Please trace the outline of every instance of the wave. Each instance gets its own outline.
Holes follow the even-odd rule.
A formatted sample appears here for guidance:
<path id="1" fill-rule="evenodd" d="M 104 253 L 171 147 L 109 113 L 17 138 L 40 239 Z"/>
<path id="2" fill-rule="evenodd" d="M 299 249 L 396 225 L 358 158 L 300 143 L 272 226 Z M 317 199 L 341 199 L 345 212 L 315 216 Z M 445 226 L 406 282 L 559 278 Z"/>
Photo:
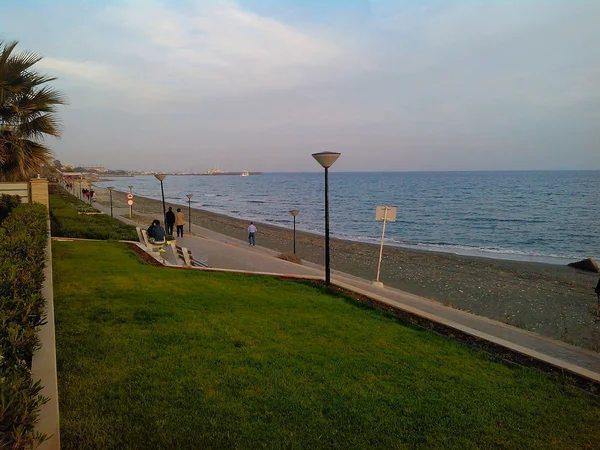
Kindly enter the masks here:
<path id="1" fill-rule="evenodd" d="M 561 258 L 572 259 L 587 256 L 597 258 L 600 241 L 591 224 L 600 223 L 600 211 L 590 207 L 600 188 L 600 171 L 593 172 L 551 173 L 540 172 L 524 173 L 508 173 L 509 177 L 464 173 L 377 174 L 373 173 L 334 173 L 332 186 L 330 210 L 332 236 L 355 241 L 379 244 L 381 237 L 381 223 L 374 220 L 374 205 L 395 202 L 398 207 L 397 224 L 387 224 L 386 245 L 463 254 L 474 254 L 501 259 Z M 269 174 L 252 178 L 254 189 L 247 192 L 247 186 L 223 184 L 223 177 L 207 178 L 200 189 L 195 177 L 179 177 L 176 184 L 165 182 L 165 195 L 170 203 L 188 205 L 185 192 L 194 192 L 193 206 L 239 218 L 275 224 L 291 230 L 293 222 L 287 211 L 293 207 L 302 211 L 297 220 L 297 229 L 323 234 L 323 214 L 322 187 L 315 182 L 323 177 L 312 174 Z M 118 191 L 128 192 L 127 185 L 134 185 L 133 194 L 160 200 L 160 184 L 151 176 L 97 183 L 101 186 L 114 185 Z M 576 192 L 562 187 L 565 183 L 555 183 L 558 177 L 578 187 Z M 466 181 L 471 189 L 468 196 L 460 194 Z"/>
<path id="2" fill-rule="evenodd" d="M 497 218 L 481 217 L 483 218 L 475 217 L 463 217 L 458 220 L 468 222 L 495 222 L 518 223 L 544 223 L 545 221 L 541 219 L 511 219 Z"/>
<path id="3" fill-rule="evenodd" d="M 538 262 L 559 265 L 563 265 L 578 259 L 582 259 L 586 256 L 572 254 L 547 253 L 532 251 L 526 251 L 515 249 L 499 247 L 471 246 L 456 244 L 445 242 L 412 242 L 395 239 L 390 239 L 386 238 L 384 242 L 385 246 L 454 254 L 466 256 L 488 257 L 486 258 L 531 262 Z M 335 237 L 352 241 L 379 245 L 381 242 L 381 238 L 344 234 L 336 234 Z"/>

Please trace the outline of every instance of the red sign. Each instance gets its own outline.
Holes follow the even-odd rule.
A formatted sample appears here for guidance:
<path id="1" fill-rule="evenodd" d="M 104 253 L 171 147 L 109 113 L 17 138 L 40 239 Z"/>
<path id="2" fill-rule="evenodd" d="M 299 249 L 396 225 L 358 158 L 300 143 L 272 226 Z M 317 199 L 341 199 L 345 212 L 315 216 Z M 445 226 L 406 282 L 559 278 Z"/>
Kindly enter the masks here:
<path id="1" fill-rule="evenodd" d="M 129 199 L 127 202 L 128 205 L 131 206 L 135 203 L 134 202 L 132 199 Z"/>
<path id="2" fill-rule="evenodd" d="M 129 200 L 133 200 L 134 196 L 132 193 L 128 193 L 130 194 L 127 194 L 127 199 Z"/>

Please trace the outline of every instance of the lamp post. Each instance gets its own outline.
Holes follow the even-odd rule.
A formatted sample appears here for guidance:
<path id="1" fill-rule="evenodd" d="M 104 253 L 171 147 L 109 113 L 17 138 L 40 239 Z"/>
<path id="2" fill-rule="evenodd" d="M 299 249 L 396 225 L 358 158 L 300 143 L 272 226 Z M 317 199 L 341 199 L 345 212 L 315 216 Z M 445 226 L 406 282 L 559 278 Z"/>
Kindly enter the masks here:
<path id="1" fill-rule="evenodd" d="M 188 230 L 190 234 L 191 232 L 191 199 L 193 196 L 193 194 L 187 194 L 188 202 L 188 206 L 189 216 L 188 223 L 189 227 Z"/>
<path id="2" fill-rule="evenodd" d="M 300 211 L 296 209 L 288 211 L 290 212 L 290 213 L 293 217 L 293 221 L 294 225 L 293 230 L 293 252 L 295 255 L 296 251 L 296 217 Z"/>
<path id="3" fill-rule="evenodd" d="M 313 158 L 325 169 L 325 260 L 326 270 L 325 283 L 328 287 L 330 283 L 330 259 L 329 236 L 329 201 L 328 174 L 328 170 L 339 157 L 342 154 L 334 152 L 321 152 L 319 153 L 312 154 Z"/>
<path id="4" fill-rule="evenodd" d="M 109 190 L 110 201 L 110 205 L 111 217 L 113 217 L 113 207 L 112 196 L 112 192 L 114 188 L 114 187 L 111 186 L 106 188 Z"/>
<path id="5" fill-rule="evenodd" d="M 132 213 L 133 205 L 129 205 L 129 219 L 132 219 Z M 132 194 L 132 191 L 133 185 L 129 185 L 128 187 L 129 189 L 129 193 Z"/>
<path id="6" fill-rule="evenodd" d="M 80 180 L 78 181 L 79 185 L 79 197 L 81 201 L 82 199 L 82 181 Z"/>
<path id="7" fill-rule="evenodd" d="M 168 175 L 164 174 L 155 174 L 154 176 L 160 181 L 161 185 L 162 202 L 163 206 L 163 214 L 164 226 L 166 226 L 166 209 L 164 195 L 163 181 L 166 177 Z"/>

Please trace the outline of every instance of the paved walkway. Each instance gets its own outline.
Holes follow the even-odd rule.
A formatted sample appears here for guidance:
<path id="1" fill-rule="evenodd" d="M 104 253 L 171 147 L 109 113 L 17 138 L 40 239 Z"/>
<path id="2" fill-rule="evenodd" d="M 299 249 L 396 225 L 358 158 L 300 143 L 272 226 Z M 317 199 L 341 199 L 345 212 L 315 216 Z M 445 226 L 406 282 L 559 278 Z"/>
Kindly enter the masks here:
<path id="1" fill-rule="evenodd" d="M 370 282 L 345 273 L 332 271 L 332 283 L 340 287 L 352 290 L 410 313 L 450 327 L 570 371 L 600 383 L 600 354 L 499 322 L 449 307 L 421 297 L 389 287 L 380 288 L 373 286 Z M 188 235 L 186 223 L 186 236 L 177 240 L 177 244 L 190 249 L 194 255 L 200 259 L 207 258 L 210 266 L 216 268 L 324 278 L 324 269 L 320 266 L 306 262 L 300 265 L 281 260 L 276 257 L 278 252 L 258 246 L 250 248 L 247 243 L 192 224 L 192 236 Z M 124 208 L 114 208 L 114 216 L 128 223 L 139 225 L 126 218 L 128 211 Z M 108 214 L 110 209 L 95 202 L 94 206 Z M 144 227 L 151 222 L 149 217 Z M 257 240 L 260 244 L 260 235 Z"/>

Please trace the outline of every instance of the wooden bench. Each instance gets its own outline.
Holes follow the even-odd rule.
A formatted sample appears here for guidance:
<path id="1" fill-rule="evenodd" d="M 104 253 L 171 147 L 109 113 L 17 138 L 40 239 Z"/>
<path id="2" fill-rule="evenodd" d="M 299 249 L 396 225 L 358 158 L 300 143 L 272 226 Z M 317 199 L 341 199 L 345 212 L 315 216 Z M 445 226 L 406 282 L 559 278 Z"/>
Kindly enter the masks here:
<path id="1" fill-rule="evenodd" d="M 191 267 L 209 267 L 207 258 L 201 259 L 197 259 L 193 257 L 192 252 L 188 249 L 184 247 L 176 246 L 176 249 L 179 257 L 184 263 L 184 265 Z"/>
<path id="2" fill-rule="evenodd" d="M 139 241 L 144 243 L 148 251 L 152 252 L 153 253 L 157 253 L 162 248 L 165 243 L 164 241 L 156 243 L 157 242 L 150 242 L 147 231 L 143 229 L 140 229 L 140 230 L 142 237 L 142 241 Z"/>
<path id="3" fill-rule="evenodd" d="M 177 246 L 174 242 L 154 243 L 150 242 L 148 235 L 146 230 L 136 227 L 138 238 L 146 247 L 147 252 L 155 256 L 159 256 L 173 265 L 192 267 L 209 267 L 207 258 L 200 259 L 198 258 L 194 258 L 191 251 L 185 247 Z M 165 250 L 165 251 L 162 255 L 160 251 L 161 248 Z"/>

